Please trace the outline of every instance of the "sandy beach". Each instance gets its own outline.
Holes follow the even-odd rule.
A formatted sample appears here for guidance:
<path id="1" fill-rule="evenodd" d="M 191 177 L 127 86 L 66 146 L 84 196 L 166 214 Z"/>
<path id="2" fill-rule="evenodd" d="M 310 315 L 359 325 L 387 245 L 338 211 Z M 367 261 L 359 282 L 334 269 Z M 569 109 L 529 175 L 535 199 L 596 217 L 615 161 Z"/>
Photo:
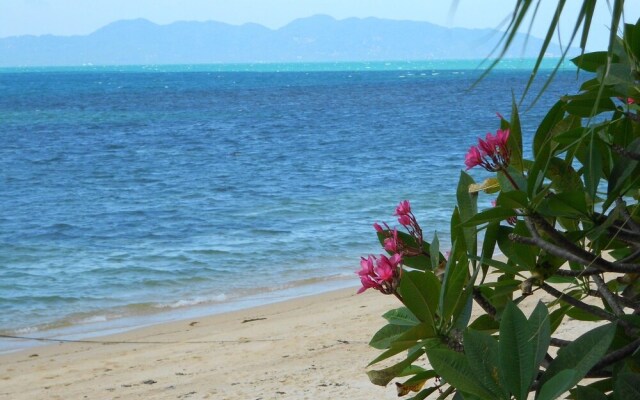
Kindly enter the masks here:
<path id="1" fill-rule="evenodd" d="M 384 388 L 372 385 L 366 376 L 365 367 L 379 353 L 367 344 L 374 332 L 385 324 L 380 315 L 391 307 L 397 306 L 395 298 L 371 291 L 357 296 L 352 288 L 224 314 L 157 325 L 97 339 L 108 343 L 58 343 L 32 348 L 0 357 L 0 399 L 270 399 L 397 399 L 394 386 Z"/>
<path id="2" fill-rule="evenodd" d="M 115 335 L 92 339 L 96 343 L 57 343 L 0 356 L 0 399 L 255 399 L 397 399 L 393 383 L 385 388 L 371 384 L 366 375 L 366 365 L 380 353 L 367 345 L 370 338 L 386 322 L 380 316 L 390 308 L 399 306 L 395 298 L 371 291 L 356 296 L 356 287 L 223 314 L 155 325 Z M 569 339 L 577 337 L 589 328 L 589 324 L 569 320 L 553 336 Z M 522 305 L 527 314 L 537 303 L 536 295 Z"/>

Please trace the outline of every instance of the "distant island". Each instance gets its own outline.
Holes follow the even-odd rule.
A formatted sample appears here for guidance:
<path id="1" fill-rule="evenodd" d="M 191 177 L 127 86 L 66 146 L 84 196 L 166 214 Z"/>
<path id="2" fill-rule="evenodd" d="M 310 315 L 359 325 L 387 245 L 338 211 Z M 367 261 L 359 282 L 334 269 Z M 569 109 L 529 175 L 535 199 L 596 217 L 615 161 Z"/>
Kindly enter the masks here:
<path id="1" fill-rule="evenodd" d="M 392 60 L 481 59 L 489 55 L 500 39 L 502 32 L 489 29 L 446 28 L 426 22 L 402 21 L 373 18 L 351 18 L 338 20 L 323 14 L 310 17 L 298 19 L 279 29 L 273 30 L 257 24 L 231 25 L 219 22 L 177 22 L 166 25 L 158 25 L 145 19 L 125 20 L 112 23 L 88 35 L 82 36 L 17 36 L 0 39 L 0 67 L 42 66 L 123 65 L 307 62 L 381 61 Z M 524 58 L 537 56 L 543 40 L 521 34 L 515 38 L 513 46 L 507 57 Z M 551 45 L 548 51 L 550 57 L 560 56 L 561 48 Z"/>

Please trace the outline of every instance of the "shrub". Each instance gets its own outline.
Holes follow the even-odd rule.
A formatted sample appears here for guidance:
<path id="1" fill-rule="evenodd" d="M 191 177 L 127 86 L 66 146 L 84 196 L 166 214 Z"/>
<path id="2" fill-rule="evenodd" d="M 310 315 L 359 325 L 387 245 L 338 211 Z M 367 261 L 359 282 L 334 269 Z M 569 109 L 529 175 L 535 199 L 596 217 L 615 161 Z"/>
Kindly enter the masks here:
<path id="1" fill-rule="evenodd" d="M 420 400 L 438 391 L 439 398 L 472 399 L 527 399 L 533 392 L 536 399 L 555 399 L 569 391 L 571 399 L 640 399 L 640 147 L 640 23 L 624 25 L 624 35 L 613 43 L 609 52 L 586 53 L 571 61 L 590 76 L 578 93 L 560 98 L 539 124 L 532 142 L 533 159 L 524 159 L 520 120 L 515 102 L 509 120 L 502 118 L 496 134 L 489 134 L 470 149 L 464 161 L 467 169 L 484 168 L 496 175 L 478 184 L 467 172 L 461 172 L 457 188 L 457 202 L 451 218 L 451 252 L 446 256 L 441 252 L 437 235 L 428 243 L 408 201 L 402 201 L 395 210 L 401 229 L 375 225 L 380 243 L 389 255 L 363 257 L 359 274 L 364 288 L 396 296 L 402 306 L 382 315 L 388 323 L 373 336 L 370 345 L 383 351 L 370 365 L 401 355 L 402 360 L 387 368 L 367 372 L 373 384 L 384 385 L 399 377 L 398 394 Z M 589 325 L 588 331 L 578 337 L 560 339 L 556 333 L 570 318 Z M 497 195 L 494 207 L 478 211 L 478 196 Z M 525 305 L 534 310 L 528 316 L 521 310 Z M 479 316 L 472 318 L 472 309 L 479 310 Z"/>

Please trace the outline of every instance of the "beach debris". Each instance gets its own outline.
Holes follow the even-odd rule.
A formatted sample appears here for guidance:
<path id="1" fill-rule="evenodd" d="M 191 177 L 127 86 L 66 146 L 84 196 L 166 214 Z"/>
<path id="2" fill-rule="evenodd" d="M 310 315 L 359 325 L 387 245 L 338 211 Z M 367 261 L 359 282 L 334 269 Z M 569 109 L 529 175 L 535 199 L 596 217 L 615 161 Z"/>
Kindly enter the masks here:
<path id="1" fill-rule="evenodd" d="M 157 383 L 158 382 L 152 379 L 148 379 L 150 380 L 146 380 L 142 382 L 143 384 L 150 385 Z"/>
<path id="2" fill-rule="evenodd" d="M 198 321 L 194 321 L 190 323 L 189 326 L 194 326 L 200 322 Z"/>
<path id="3" fill-rule="evenodd" d="M 241 322 L 243 323 L 253 322 L 256 321 L 265 320 L 268 318 L 261 317 L 263 318 L 258 318 L 246 319 Z"/>

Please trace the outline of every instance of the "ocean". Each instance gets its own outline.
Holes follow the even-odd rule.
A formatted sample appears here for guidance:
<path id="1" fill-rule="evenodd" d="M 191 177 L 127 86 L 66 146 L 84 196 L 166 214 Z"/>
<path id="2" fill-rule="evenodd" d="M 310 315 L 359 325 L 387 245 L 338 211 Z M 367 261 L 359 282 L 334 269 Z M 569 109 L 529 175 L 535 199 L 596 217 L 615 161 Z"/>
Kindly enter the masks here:
<path id="1" fill-rule="evenodd" d="M 531 63 L 505 62 L 471 90 L 481 72 L 477 60 L 401 63 L 295 64 L 0 69 L 0 334 L 43 337 L 74 337 L 192 315 L 224 311 L 357 284 L 358 257 L 381 252 L 372 225 L 375 221 L 394 223 L 393 210 L 400 200 L 409 199 L 428 239 L 437 232 L 443 247 L 448 245 L 449 220 L 455 200 L 455 189 L 467 149 L 481 136 L 500 127 L 496 112 L 510 116 L 512 95 L 519 96 L 529 76 Z M 549 106 L 561 95 L 577 91 L 576 71 L 568 67 L 560 70 L 554 83 L 534 107 L 524 101 L 522 117 L 526 144 Z M 0 351 L 23 346 L 25 342 L 0 338 Z M 470 171 L 478 181 L 487 177 L 479 171 Z M 483 195 L 480 204 L 488 206 L 492 197 Z M 540 74 L 542 81 L 551 71 L 546 66 Z M 532 90 L 535 95 L 541 86 L 540 80 Z"/>

